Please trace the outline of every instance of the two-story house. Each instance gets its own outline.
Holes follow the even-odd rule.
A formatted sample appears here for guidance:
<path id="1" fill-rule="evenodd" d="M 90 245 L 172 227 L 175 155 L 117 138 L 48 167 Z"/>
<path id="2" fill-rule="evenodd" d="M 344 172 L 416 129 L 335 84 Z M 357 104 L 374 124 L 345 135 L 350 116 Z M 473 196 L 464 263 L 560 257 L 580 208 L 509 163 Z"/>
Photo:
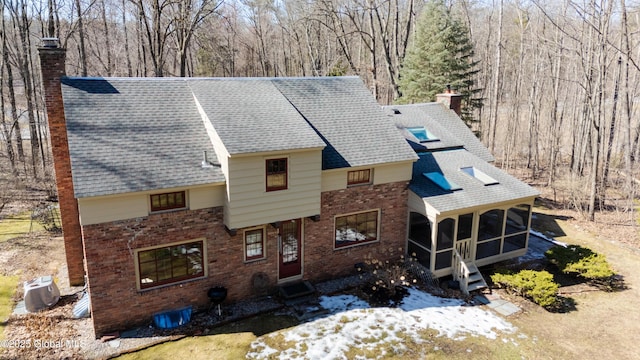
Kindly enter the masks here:
<path id="1" fill-rule="evenodd" d="M 455 114 L 455 97 L 444 95 L 450 106 L 439 103 L 382 109 L 358 77 L 288 78 L 78 78 L 65 76 L 65 51 L 51 41 L 39 50 L 70 281 L 75 284 L 87 283 L 95 335 L 148 322 L 154 313 L 189 305 L 199 308 L 208 307 L 207 289 L 219 285 L 227 288 L 230 301 L 260 295 L 265 288 L 300 280 L 316 281 L 348 274 L 365 259 L 394 260 L 405 254 L 413 255 L 438 276 L 455 273 L 460 264 L 483 264 L 521 255 L 527 245 L 531 208 L 536 192 L 490 165 L 491 156 Z M 496 184 L 486 184 L 487 178 L 498 180 Z"/>

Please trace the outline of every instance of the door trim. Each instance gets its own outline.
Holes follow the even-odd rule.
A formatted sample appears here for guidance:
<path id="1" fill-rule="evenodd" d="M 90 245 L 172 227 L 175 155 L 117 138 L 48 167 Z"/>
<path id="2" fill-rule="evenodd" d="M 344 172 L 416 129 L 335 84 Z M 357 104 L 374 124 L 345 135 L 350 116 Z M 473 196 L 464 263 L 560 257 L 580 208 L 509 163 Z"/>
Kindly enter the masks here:
<path id="1" fill-rule="evenodd" d="M 291 219 L 286 221 L 282 221 L 278 228 L 277 243 L 277 255 L 278 259 L 277 264 L 277 283 L 279 284 L 302 279 L 304 272 L 304 218 L 299 218 L 295 219 Z M 282 244 L 281 234 L 282 228 L 282 223 L 293 220 L 297 221 L 299 225 L 299 237 L 298 241 L 299 247 L 299 251 L 300 273 L 298 274 L 286 277 L 281 277 L 281 273 L 280 271 L 282 260 L 281 248 Z"/>

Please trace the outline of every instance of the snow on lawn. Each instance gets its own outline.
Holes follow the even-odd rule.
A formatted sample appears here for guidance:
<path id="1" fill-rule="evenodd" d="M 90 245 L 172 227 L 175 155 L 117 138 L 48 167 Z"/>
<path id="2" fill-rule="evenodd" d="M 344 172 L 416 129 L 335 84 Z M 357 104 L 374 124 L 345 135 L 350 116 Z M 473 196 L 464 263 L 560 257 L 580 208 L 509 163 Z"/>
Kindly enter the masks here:
<path id="1" fill-rule="evenodd" d="M 267 345 L 270 341 L 266 337 L 282 334 L 285 341 L 295 345 L 287 349 L 283 349 L 279 354 L 280 359 L 302 358 L 309 359 L 346 358 L 345 353 L 352 347 L 368 350 L 377 349 L 383 358 L 385 349 L 404 350 L 403 338 L 410 337 L 417 343 L 421 343 L 420 331 L 428 329 L 437 330 L 441 336 L 462 340 L 468 335 L 477 336 L 484 336 L 490 339 L 496 339 L 498 332 L 513 333 L 516 329 L 511 324 L 494 314 L 476 307 L 466 306 L 462 300 L 441 298 L 410 287 L 409 293 L 398 308 L 370 308 L 368 303 L 352 295 L 326 296 L 320 297 L 320 303 L 331 315 L 273 334 L 268 334 L 254 341 L 246 358 L 259 359 L 277 355 L 279 351 Z"/>

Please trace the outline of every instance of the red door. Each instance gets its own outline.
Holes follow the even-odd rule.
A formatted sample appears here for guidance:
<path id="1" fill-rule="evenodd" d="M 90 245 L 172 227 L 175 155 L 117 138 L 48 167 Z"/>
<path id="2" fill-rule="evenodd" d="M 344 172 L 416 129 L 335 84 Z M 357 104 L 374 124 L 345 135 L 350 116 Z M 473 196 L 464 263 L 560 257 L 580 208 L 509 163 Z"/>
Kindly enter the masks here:
<path id="1" fill-rule="evenodd" d="M 282 279 L 300 275 L 302 270 L 301 247 L 301 223 L 300 219 L 295 219 L 293 220 L 283 221 L 280 226 L 279 231 L 279 278 Z"/>

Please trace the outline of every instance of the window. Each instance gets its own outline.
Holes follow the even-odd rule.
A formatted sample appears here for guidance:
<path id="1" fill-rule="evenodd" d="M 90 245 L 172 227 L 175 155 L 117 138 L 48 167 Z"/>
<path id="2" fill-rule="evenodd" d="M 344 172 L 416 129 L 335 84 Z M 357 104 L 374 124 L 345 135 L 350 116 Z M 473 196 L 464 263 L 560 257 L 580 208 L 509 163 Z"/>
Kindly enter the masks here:
<path id="1" fill-rule="evenodd" d="M 248 230 L 244 232 L 245 246 L 245 260 L 248 261 L 262 259 L 265 257 L 264 250 L 264 231 L 263 227 L 258 229 L 254 229 Z"/>
<path id="2" fill-rule="evenodd" d="M 287 158 L 280 158 L 278 159 L 270 159 L 266 160 L 266 190 L 271 191 L 282 190 L 287 189 Z"/>
<path id="3" fill-rule="evenodd" d="M 480 170 L 475 168 L 476 167 L 464 167 L 459 169 L 461 170 L 461 171 L 483 183 L 485 186 L 499 184 L 499 182 L 490 176 Z"/>
<path id="4" fill-rule="evenodd" d="M 139 273 L 139 288 L 144 289 L 200 277 L 204 277 L 204 260 L 203 241 L 197 241 L 193 242 L 185 243 L 170 246 L 137 251 L 137 258 Z"/>
<path id="5" fill-rule="evenodd" d="M 365 169 L 363 170 L 349 171 L 348 174 L 348 180 L 347 184 L 350 185 L 366 184 L 370 184 L 371 182 L 371 170 L 369 169 Z"/>
<path id="6" fill-rule="evenodd" d="M 406 129 L 421 143 L 436 141 L 440 140 L 439 139 L 425 128 L 426 127 L 410 127 Z"/>
<path id="7" fill-rule="evenodd" d="M 186 208 L 186 195 L 184 190 L 179 192 L 174 192 L 158 194 L 154 194 L 150 196 L 151 204 L 151 212 L 160 211 L 174 209 L 181 209 Z"/>
<path id="8" fill-rule="evenodd" d="M 448 191 L 454 191 L 463 189 L 460 186 L 446 178 L 442 173 L 438 172 L 430 172 L 428 173 L 423 173 L 423 177 L 424 176 L 432 182 L 443 190 Z"/>
<path id="9" fill-rule="evenodd" d="M 378 238 L 378 225 L 379 211 L 375 210 L 371 211 L 341 216 L 337 216 L 335 219 L 335 232 L 336 236 L 335 241 L 335 247 L 337 248 L 350 246 L 368 242 L 376 241 Z"/>

